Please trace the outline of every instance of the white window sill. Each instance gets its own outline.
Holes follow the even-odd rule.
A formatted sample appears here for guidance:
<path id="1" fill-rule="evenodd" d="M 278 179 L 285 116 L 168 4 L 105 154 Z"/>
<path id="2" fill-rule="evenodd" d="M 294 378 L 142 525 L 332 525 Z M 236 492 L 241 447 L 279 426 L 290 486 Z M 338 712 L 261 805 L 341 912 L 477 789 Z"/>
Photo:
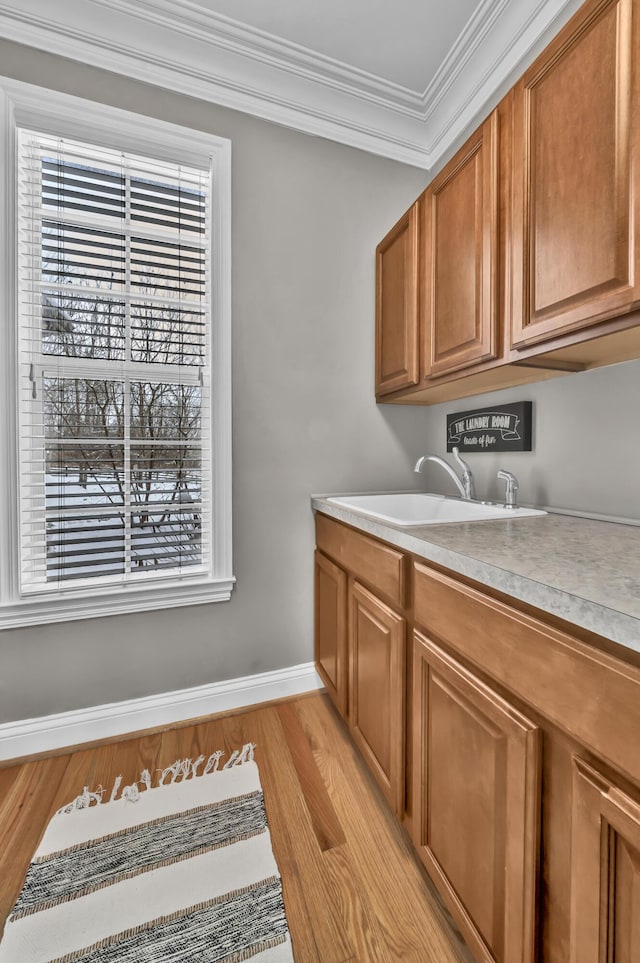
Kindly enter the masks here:
<path id="1" fill-rule="evenodd" d="M 0 630 L 67 621 L 210 603 L 229 600 L 235 581 L 235 576 L 225 578 L 187 583 L 167 583 L 160 585 L 131 586 L 114 590 L 99 589 L 92 598 L 87 595 L 25 598 L 0 606 Z"/>

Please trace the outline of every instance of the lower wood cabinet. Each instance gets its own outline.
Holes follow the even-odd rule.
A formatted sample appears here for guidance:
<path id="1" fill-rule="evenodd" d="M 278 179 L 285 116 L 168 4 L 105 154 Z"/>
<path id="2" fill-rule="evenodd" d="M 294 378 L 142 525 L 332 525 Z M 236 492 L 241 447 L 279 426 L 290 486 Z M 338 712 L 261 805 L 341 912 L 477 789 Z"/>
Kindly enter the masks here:
<path id="1" fill-rule="evenodd" d="M 418 854 L 478 963 L 640 963 L 640 664 L 606 642 L 480 587 L 320 514 L 316 518 L 316 665 L 338 710 L 350 727 L 352 737 L 395 813 L 410 830 Z"/>
<path id="2" fill-rule="evenodd" d="M 315 588 L 315 660 L 317 669 L 336 708 L 349 725 L 354 740 L 394 812 L 402 818 L 405 806 L 405 705 L 406 621 L 402 613 L 406 590 L 406 570 L 408 559 L 405 554 L 320 515 L 316 519 Z"/>
<path id="3" fill-rule="evenodd" d="M 315 557 L 315 662 L 317 670 L 334 704 L 342 716 L 347 716 L 347 623 L 346 616 L 347 578 L 346 573 L 320 552 L 316 550 Z"/>
<path id="4" fill-rule="evenodd" d="M 571 855 L 571 912 L 570 963 L 636 963 L 640 958 L 640 804 L 613 781 L 578 757 L 573 758 L 573 801 Z"/>
<path id="5" fill-rule="evenodd" d="M 426 636 L 415 631 L 413 645 L 413 718 L 414 842 L 429 873 L 435 879 L 477 960 L 505 963 L 533 963 L 536 958 L 536 923 L 540 804 L 540 733 L 538 727 Z"/>
<path id="6" fill-rule="evenodd" d="M 350 614 L 349 619 L 349 722 L 354 740 L 374 774 L 389 804 L 398 816 L 402 815 L 404 804 L 405 639 L 405 620 L 356 581 L 349 591 Z"/>

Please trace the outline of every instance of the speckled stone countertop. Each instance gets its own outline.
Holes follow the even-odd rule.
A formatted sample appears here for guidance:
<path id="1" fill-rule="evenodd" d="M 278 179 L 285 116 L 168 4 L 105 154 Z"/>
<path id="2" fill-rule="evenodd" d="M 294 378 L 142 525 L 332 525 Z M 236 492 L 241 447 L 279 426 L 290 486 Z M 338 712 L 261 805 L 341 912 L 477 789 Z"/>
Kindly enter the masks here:
<path id="1" fill-rule="evenodd" d="M 313 496 L 312 508 L 405 550 L 636 651 L 640 653 L 640 527 L 555 514 L 514 519 L 402 527 L 329 503 L 326 496 Z"/>

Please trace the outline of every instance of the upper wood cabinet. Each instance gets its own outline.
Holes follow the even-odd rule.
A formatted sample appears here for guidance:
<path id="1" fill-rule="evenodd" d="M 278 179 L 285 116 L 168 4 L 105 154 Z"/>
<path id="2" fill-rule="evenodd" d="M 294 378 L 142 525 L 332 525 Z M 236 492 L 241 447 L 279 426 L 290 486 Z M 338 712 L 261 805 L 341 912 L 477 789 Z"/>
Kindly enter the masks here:
<path id="1" fill-rule="evenodd" d="M 418 340 L 419 287 L 418 238 L 420 199 L 412 206 L 379 244 L 376 250 L 376 361 L 375 384 L 377 397 L 411 386 L 419 384 L 419 355 Z"/>
<path id="2" fill-rule="evenodd" d="M 468 367 L 484 360 L 496 357 L 498 348 L 498 215 L 499 193 L 498 170 L 498 112 L 494 111 L 489 118 L 445 167 L 424 194 L 421 246 L 424 273 L 423 324 L 424 376 L 431 377 Z"/>
<path id="3" fill-rule="evenodd" d="M 419 404 L 436 403 L 640 357 L 640 68 L 640 0 L 587 0 L 385 239 L 378 249 L 376 382 L 378 400 Z"/>
<path id="4" fill-rule="evenodd" d="M 517 84 L 514 91 L 512 270 L 512 345 L 518 349 L 586 328 L 602 320 L 626 313 L 640 300 L 640 166 L 638 124 L 633 120 L 639 109 L 638 72 L 632 64 L 640 49 L 638 6 L 634 0 L 591 0 L 556 38 Z"/>

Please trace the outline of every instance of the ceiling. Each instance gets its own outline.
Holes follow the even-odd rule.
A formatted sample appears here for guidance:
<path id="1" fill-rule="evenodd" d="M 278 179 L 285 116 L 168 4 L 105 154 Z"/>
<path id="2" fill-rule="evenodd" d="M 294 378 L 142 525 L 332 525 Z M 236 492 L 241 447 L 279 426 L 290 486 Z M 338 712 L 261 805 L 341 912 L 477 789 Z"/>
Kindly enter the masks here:
<path id="1" fill-rule="evenodd" d="M 0 0 L 0 36 L 155 84 L 426 169 L 433 169 L 471 126 L 478 123 L 496 97 L 580 5 L 581 0 L 397 0 L 268 0 L 13 0 Z"/>
<path id="2" fill-rule="evenodd" d="M 266 3 L 262 0 L 200 0 L 200 5 L 208 10 L 251 26 L 274 36 L 418 93 L 423 93 L 473 13 L 481 4 L 476 0 L 400 0 L 390 2 L 359 0 L 280 0 Z"/>

